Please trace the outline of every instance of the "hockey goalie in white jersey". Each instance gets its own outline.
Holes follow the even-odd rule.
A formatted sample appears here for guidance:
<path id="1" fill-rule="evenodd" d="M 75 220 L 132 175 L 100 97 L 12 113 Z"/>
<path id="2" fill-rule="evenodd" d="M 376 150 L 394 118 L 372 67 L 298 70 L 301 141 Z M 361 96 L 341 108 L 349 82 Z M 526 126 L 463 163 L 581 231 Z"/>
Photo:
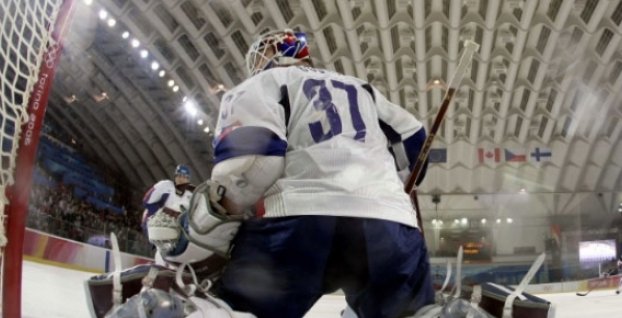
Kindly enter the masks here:
<path id="1" fill-rule="evenodd" d="M 200 242 L 207 253 L 213 253 L 211 233 L 235 234 L 229 260 L 212 291 L 236 311 L 249 312 L 258 317 L 302 317 L 322 295 L 343 289 L 349 306 L 360 317 L 397 317 L 411 314 L 434 301 L 427 251 L 409 196 L 404 192 L 398 171 L 412 169 L 426 136 L 421 122 L 403 108 L 390 102 L 376 89 L 362 80 L 325 70 L 313 68 L 304 34 L 286 30 L 265 34 L 252 45 L 247 55 L 247 65 L 250 78 L 225 94 L 222 99 L 214 143 L 215 163 L 210 180 L 197 187 L 182 225 L 181 241 Z M 239 223 L 259 198 L 264 198 L 265 214 L 261 217 L 251 217 Z M 216 236 L 217 243 L 225 247 L 225 235 Z"/>
<path id="2" fill-rule="evenodd" d="M 351 308 L 361 317 L 395 317 L 415 312 L 419 308 L 434 301 L 426 247 L 417 224 L 416 215 L 397 171 L 412 168 L 426 136 L 422 124 L 403 108 L 390 102 L 374 87 L 356 78 L 312 67 L 304 34 L 279 30 L 265 35 L 252 45 L 247 56 L 247 67 L 251 77 L 223 95 L 214 143 L 215 162 L 211 180 L 226 188 L 222 205 L 228 213 L 240 214 L 263 196 L 265 212 L 262 218 L 251 218 L 243 223 L 235 239 L 230 260 L 215 287 L 215 293 L 236 310 L 250 312 L 259 317 L 302 317 L 323 294 L 342 289 Z"/>

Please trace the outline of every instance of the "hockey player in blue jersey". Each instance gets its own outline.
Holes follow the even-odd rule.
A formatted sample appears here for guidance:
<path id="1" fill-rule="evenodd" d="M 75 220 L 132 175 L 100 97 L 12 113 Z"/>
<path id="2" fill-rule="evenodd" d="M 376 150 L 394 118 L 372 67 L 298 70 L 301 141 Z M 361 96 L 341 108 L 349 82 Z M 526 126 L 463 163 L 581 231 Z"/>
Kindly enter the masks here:
<path id="1" fill-rule="evenodd" d="M 242 222 L 233 242 L 229 261 L 214 291 L 235 310 L 249 312 L 259 317 L 302 317 L 322 295 L 343 289 L 348 304 L 359 317 L 400 317 L 434 301 L 427 251 L 409 196 L 405 193 L 398 171 L 412 168 L 426 135 L 422 124 L 405 109 L 392 103 L 376 88 L 356 78 L 312 67 L 305 35 L 287 30 L 265 34 L 252 45 L 247 55 L 248 79 L 225 94 L 222 99 L 214 143 L 215 161 L 211 179 L 196 189 L 189 210 L 189 233 L 206 233 L 219 227 L 213 220 L 234 223 L 260 198 L 264 198 L 265 214 L 262 218 L 252 217 Z"/>

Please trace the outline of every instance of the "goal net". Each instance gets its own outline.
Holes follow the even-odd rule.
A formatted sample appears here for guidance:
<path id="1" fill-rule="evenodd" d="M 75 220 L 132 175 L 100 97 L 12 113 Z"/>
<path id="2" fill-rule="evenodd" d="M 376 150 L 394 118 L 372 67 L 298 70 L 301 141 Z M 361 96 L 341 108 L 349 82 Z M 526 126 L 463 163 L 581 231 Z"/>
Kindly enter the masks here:
<path id="1" fill-rule="evenodd" d="M 34 86 L 37 81 L 40 67 L 46 48 L 55 46 L 51 36 L 53 23 L 58 13 L 62 0 L 43 0 L 39 1 L 27 0 L 25 1 L 0 1 L 0 20 L 2 24 L 2 31 L 0 37 L 1 50 L 0 55 L 1 84 L 2 90 L 0 115 L 2 131 L 0 133 L 1 142 L 0 157 L 0 207 L 2 224 L 0 222 L 0 247 L 5 247 L 7 240 L 3 225 L 5 216 L 4 207 L 8 203 L 5 191 L 6 187 L 14 183 L 13 173 L 22 125 L 28 122 L 29 116 L 27 110 L 28 102 Z"/>
<path id="2" fill-rule="evenodd" d="M 54 72 L 60 51 L 60 40 L 62 32 L 65 27 L 73 1 L 69 0 L 0 0 L 0 90 L 0 256 L 2 260 L 2 301 L 0 309 L 4 317 L 20 317 L 21 296 L 21 265 L 26 212 L 36 148 Z"/>

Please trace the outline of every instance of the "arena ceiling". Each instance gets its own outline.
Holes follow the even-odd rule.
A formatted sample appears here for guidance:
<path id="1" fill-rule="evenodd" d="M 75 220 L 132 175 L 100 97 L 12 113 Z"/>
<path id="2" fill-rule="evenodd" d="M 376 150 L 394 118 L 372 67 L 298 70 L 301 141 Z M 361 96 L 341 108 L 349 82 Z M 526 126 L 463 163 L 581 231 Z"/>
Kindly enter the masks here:
<path id="1" fill-rule="evenodd" d="M 424 194 L 466 194 L 515 193 L 523 189 L 531 193 L 621 192 L 622 186 L 622 45 L 622 1 L 572 0 L 449 0 L 435 1 L 413 0 L 318 0 L 300 1 L 278 0 L 164 0 L 100 0 L 86 6 L 83 0 L 75 0 L 76 9 L 56 79 L 47 116 L 88 151 L 124 173 L 141 191 L 160 179 L 169 178 L 176 163 L 187 163 L 195 170 L 194 183 L 208 178 L 212 164 L 211 134 L 204 131 L 206 126 L 213 130 L 221 93 L 245 79 L 244 54 L 255 37 L 266 30 L 289 28 L 307 32 L 315 65 L 365 79 L 424 122 L 429 129 L 436 115 L 447 84 L 455 69 L 467 38 L 481 45 L 434 142 L 434 159 L 420 192 Z M 198 105 L 199 111 L 195 118 L 183 111 L 184 96 Z M 158 70 L 151 70 L 152 61 L 158 62 Z M 147 58 L 140 57 L 140 50 L 147 50 Z M 133 49 L 133 38 L 140 43 Z"/>

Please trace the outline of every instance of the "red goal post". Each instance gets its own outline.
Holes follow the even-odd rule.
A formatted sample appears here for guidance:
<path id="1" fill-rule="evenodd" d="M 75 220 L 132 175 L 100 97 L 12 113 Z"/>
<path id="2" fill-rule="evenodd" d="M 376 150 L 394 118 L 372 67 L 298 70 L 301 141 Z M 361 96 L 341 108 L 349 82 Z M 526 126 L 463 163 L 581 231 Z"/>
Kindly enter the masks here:
<path id="1" fill-rule="evenodd" d="M 28 0 L 24 1 L 0 1 L 0 22 L 2 29 L 0 35 L 0 126 L 0 254 L 2 258 L 2 296 L 1 309 L 3 318 L 21 317 L 23 241 L 35 158 L 40 132 L 55 71 L 62 49 L 61 42 L 63 35 L 68 27 L 74 0 Z"/>

